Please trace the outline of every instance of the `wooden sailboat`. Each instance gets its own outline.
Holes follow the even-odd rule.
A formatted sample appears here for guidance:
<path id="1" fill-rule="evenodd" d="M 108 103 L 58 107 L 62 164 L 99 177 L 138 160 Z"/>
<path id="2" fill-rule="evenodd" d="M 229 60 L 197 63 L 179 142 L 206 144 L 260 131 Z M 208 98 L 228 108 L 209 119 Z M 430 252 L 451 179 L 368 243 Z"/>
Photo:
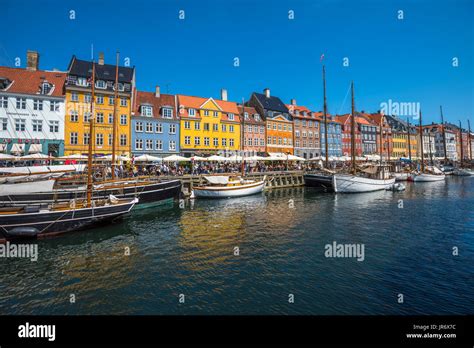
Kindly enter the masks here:
<path id="1" fill-rule="evenodd" d="M 4 208 L 0 208 L 0 239 L 12 239 L 24 237 L 41 237 L 56 234 L 74 231 L 92 226 L 99 222 L 108 221 L 122 216 L 130 211 L 138 201 L 138 198 L 128 199 L 119 199 L 113 196 L 99 200 L 92 200 L 92 193 L 93 188 L 92 177 L 92 141 L 89 142 L 88 163 L 87 198 L 80 200 L 73 200 L 67 203 L 51 204 L 53 205 L 42 204 L 32 205 L 16 208 L 12 207 Z M 94 99 L 94 86 L 95 66 L 93 63 L 92 72 L 92 99 Z M 94 125 L 94 117 L 90 117 L 90 129 L 91 139 L 93 139 Z M 93 102 L 91 105 L 91 115 L 94 115 L 93 108 Z"/>
<path id="2" fill-rule="evenodd" d="M 205 176 L 206 184 L 195 187 L 193 189 L 192 197 L 201 198 L 222 198 L 239 197 L 251 195 L 263 192 L 265 185 L 265 177 L 262 181 L 248 180 L 238 177 L 236 178 L 227 176 Z"/>
<path id="3" fill-rule="evenodd" d="M 395 178 L 391 177 L 388 169 L 385 168 L 382 163 L 382 150 L 380 153 L 380 165 L 373 167 L 364 169 L 358 173 L 356 166 L 355 137 L 355 115 L 354 92 L 354 85 L 352 82 L 351 87 L 352 104 L 351 117 L 351 174 L 337 174 L 333 175 L 333 188 L 336 193 L 358 193 L 384 190 L 393 186 L 395 182 Z M 380 127 L 380 132 L 382 132 L 382 127 L 383 119 L 382 117 Z"/>
<path id="4" fill-rule="evenodd" d="M 427 182 L 440 181 L 445 180 L 445 174 L 440 170 L 434 166 L 432 166 L 425 168 L 424 160 L 423 141 L 423 136 L 422 115 L 421 111 L 420 109 L 419 122 L 419 129 L 421 149 L 420 154 L 421 152 L 421 169 L 419 173 L 413 174 L 413 182 Z"/>

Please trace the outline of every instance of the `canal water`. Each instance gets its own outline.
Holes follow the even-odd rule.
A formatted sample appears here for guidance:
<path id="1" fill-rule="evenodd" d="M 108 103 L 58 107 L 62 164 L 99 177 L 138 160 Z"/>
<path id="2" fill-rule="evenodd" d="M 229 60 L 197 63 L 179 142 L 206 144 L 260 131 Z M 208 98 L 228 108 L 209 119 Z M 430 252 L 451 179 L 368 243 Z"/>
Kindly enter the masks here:
<path id="1" fill-rule="evenodd" d="M 0 259 L 0 314 L 302 314 L 306 315 L 389 314 L 474 314 L 474 178 L 449 178 L 443 182 L 407 184 L 407 191 L 397 193 L 386 191 L 363 194 L 320 194 L 309 188 L 279 189 L 259 195 L 238 199 L 216 200 L 198 200 L 181 208 L 178 203 L 137 211 L 120 223 L 56 238 L 37 241 L 39 256 L 36 262 L 23 259 Z M 325 256 L 326 245 L 357 244 L 365 246 L 363 262 L 350 257 L 329 258 Z"/>

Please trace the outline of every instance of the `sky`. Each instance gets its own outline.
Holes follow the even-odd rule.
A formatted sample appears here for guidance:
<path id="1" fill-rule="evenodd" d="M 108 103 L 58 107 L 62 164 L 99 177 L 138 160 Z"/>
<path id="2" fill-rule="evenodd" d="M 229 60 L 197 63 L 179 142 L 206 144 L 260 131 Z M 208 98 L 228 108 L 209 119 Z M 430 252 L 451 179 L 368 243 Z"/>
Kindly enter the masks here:
<path id="1" fill-rule="evenodd" d="M 445 119 L 456 124 L 462 120 L 464 128 L 469 118 L 474 129 L 474 0 L 410 0 L 406 1 L 372 0 L 146 0 L 109 1 L 77 0 L 48 1 L 2 0 L 2 34 L 0 40 L 0 65 L 13 66 L 19 61 L 23 68 L 26 63 L 26 50 L 37 50 L 40 54 L 40 69 L 66 69 L 73 54 L 82 59 L 97 59 L 99 52 L 104 52 L 106 63 L 115 64 L 115 55 L 119 50 L 122 65 L 126 58 L 136 69 L 138 90 L 153 91 L 158 84 L 162 92 L 219 98 L 221 88 L 228 89 L 229 101 L 248 100 L 252 92 L 270 88 L 271 94 L 279 97 L 287 104 L 293 97 L 299 105 L 304 105 L 315 111 L 323 110 L 322 63 L 326 65 L 328 112 L 335 114 L 350 112 L 350 82 L 355 83 L 355 103 L 357 111 L 376 112 L 384 102 L 420 103 L 424 123 L 440 121 L 439 106 L 443 105 Z M 179 19 L 180 11 L 184 11 L 184 19 Z M 457 58 L 457 66 L 452 65 Z"/>

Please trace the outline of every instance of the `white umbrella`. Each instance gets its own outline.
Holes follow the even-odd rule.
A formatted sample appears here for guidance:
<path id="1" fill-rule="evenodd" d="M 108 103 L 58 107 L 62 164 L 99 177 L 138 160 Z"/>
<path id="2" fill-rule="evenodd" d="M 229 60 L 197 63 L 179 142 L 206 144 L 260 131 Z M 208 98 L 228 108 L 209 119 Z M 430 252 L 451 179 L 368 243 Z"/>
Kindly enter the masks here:
<path id="1" fill-rule="evenodd" d="M 171 155 L 162 159 L 164 160 L 162 161 L 171 162 L 176 162 L 191 161 L 191 159 L 189 158 L 184 157 L 177 155 Z"/>
<path id="2" fill-rule="evenodd" d="M 242 157 L 237 155 L 232 155 L 234 156 L 226 157 L 225 156 L 225 160 L 228 161 L 234 162 L 238 162 L 242 161 Z"/>
<path id="3" fill-rule="evenodd" d="M 289 154 L 287 157 L 288 160 L 291 161 L 305 161 L 306 159 L 302 157 L 297 156 Z"/>
<path id="4" fill-rule="evenodd" d="M 57 158 L 60 160 L 69 160 L 67 159 L 76 160 L 87 160 L 88 158 L 89 157 L 84 155 L 78 154 L 71 154 L 73 155 L 64 156 Z"/>
<path id="5" fill-rule="evenodd" d="M 14 160 L 18 157 L 14 157 L 16 156 L 6 154 L 0 153 L 0 160 Z"/>
<path id="6" fill-rule="evenodd" d="M 206 158 L 207 161 L 215 161 L 219 162 L 226 161 L 226 157 L 221 156 L 217 155 L 213 155 L 211 156 Z"/>
<path id="7" fill-rule="evenodd" d="M 101 157 L 95 158 L 95 160 L 100 161 L 111 161 L 112 159 L 112 155 L 106 155 Z M 130 158 L 125 156 L 117 155 L 115 156 L 115 160 L 122 161 L 130 161 Z"/>
<path id="8" fill-rule="evenodd" d="M 255 155 L 253 156 L 245 157 L 244 159 L 247 161 L 263 161 L 267 159 L 264 157 L 259 156 Z"/>
<path id="9" fill-rule="evenodd" d="M 136 162 L 152 162 L 159 161 L 163 160 L 161 158 L 146 154 L 144 154 L 139 156 L 134 159 Z"/>
<path id="10" fill-rule="evenodd" d="M 33 153 L 35 154 L 31 154 L 23 156 L 18 158 L 18 160 L 47 160 L 51 158 L 50 156 L 40 153 Z"/>
<path id="11" fill-rule="evenodd" d="M 209 159 L 204 157 L 198 156 L 193 156 L 192 155 L 191 160 L 196 161 L 206 161 Z"/>

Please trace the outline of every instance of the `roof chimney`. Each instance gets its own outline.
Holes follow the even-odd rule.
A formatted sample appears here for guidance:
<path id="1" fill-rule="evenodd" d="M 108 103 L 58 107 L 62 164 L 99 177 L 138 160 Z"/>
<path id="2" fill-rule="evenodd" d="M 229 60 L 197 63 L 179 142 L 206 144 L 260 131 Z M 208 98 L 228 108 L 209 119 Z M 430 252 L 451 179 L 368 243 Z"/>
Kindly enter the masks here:
<path id="1" fill-rule="evenodd" d="M 155 88 L 155 96 L 156 98 L 160 98 L 160 88 L 161 87 L 157 86 Z"/>
<path id="2" fill-rule="evenodd" d="M 27 53 L 27 70 L 37 71 L 39 66 L 39 56 L 38 52 L 28 50 Z"/>
<path id="3" fill-rule="evenodd" d="M 295 99 L 291 99 L 291 105 L 296 106 L 296 100 Z"/>
<path id="4" fill-rule="evenodd" d="M 265 93 L 266 98 L 270 98 L 270 90 L 269 88 L 265 88 L 264 91 L 264 95 Z"/>
<path id="5" fill-rule="evenodd" d="M 226 101 L 228 100 L 227 91 L 226 89 L 221 89 L 221 100 Z"/>
<path id="6" fill-rule="evenodd" d="M 100 65 L 104 65 L 104 54 L 103 52 L 99 52 L 99 56 L 98 63 Z"/>

